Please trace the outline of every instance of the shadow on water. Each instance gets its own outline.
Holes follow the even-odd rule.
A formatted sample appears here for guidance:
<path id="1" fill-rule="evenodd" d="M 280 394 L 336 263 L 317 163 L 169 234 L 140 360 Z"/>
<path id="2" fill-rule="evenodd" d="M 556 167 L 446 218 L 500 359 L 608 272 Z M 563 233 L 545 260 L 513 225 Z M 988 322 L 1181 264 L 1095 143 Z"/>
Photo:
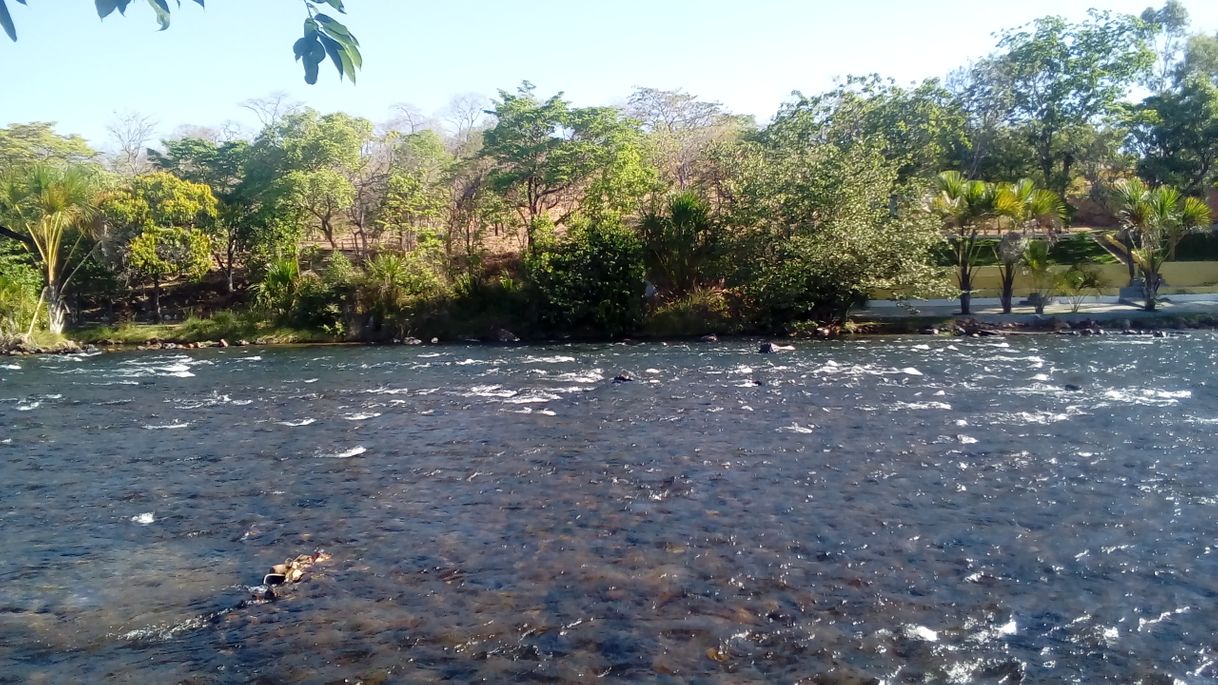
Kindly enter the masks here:
<path id="1" fill-rule="evenodd" d="M 777 355 L 757 355 L 749 341 L 716 344 L 248 350 L 23 360 L 0 368 L 0 472 L 6 485 L 0 516 L 0 682 L 589 682 L 1171 682 L 1215 682 L 1218 576 L 1212 434 L 1218 418 L 1213 337 L 1200 335 L 1156 340 L 1130 338 L 975 340 L 877 339 L 801 345 Z M 250 590 L 270 565 L 320 547 L 334 555 L 270 603 L 251 602 Z"/>

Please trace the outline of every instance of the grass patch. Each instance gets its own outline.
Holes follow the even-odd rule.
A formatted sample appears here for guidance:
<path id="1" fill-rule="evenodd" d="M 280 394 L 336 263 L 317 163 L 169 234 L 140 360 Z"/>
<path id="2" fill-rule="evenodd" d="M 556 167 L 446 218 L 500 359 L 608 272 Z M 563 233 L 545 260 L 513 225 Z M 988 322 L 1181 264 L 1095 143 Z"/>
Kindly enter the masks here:
<path id="1" fill-rule="evenodd" d="M 181 322 L 158 324 L 123 324 L 116 326 L 100 326 L 77 329 L 71 332 L 71 337 L 82 343 L 103 343 L 137 345 L 152 341 L 184 343 L 225 340 L 232 342 L 239 340 L 257 341 L 263 344 L 274 344 L 324 342 L 336 342 L 337 338 L 333 335 L 318 331 L 277 326 L 249 314 L 240 314 L 232 312 L 220 312 L 209 318 L 191 317 Z"/>

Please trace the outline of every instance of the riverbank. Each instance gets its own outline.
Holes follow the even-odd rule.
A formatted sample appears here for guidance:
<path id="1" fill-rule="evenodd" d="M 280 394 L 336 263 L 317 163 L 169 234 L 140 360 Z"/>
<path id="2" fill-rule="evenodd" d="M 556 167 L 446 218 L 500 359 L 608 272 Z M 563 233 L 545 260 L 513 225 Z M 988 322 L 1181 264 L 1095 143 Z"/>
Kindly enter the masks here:
<path id="1" fill-rule="evenodd" d="M 867 335 L 922 334 L 951 335 L 994 335 L 1044 333 L 1081 334 L 1218 328 L 1218 295 L 1169 298 L 1153 313 L 1129 305 L 1093 298 L 1076 309 L 1062 302 L 1046 306 L 1044 315 L 1037 315 L 1031 306 L 1016 306 L 1012 314 L 1003 314 L 997 300 L 977 299 L 969 316 L 958 315 L 958 304 L 950 301 L 926 301 L 915 304 L 879 301 L 854 312 L 842 326 L 805 324 L 791 327 L 792 332 L 779 336 L 741 328 L 730 334 L 697 328 L 660 336 L 641 333 L 612 340 L 715 340 L 719 337 L 821 339 Z M 559 341 L 602 342 L 608 338 L 576 336 L 537 335 L 525 329 L 517 332 L 495 327 L 481 335 L 437 336 L 383 340 L 348 339 L 323 331 L 277 326 L 251 316 L 225 312 L 212 318 L 189 318 L 184 321 L 158 324 L 131 323 L 118 326 L 89 326 L 71 330 L 63 337 L 40 332 L 28 340 L 16 338 L 0 342 L 0 353 L 10 355 L 76 353 L 93 349 L 185 349 L 257 345 L 418 344 L 425 342 L 540 343 Z"/>

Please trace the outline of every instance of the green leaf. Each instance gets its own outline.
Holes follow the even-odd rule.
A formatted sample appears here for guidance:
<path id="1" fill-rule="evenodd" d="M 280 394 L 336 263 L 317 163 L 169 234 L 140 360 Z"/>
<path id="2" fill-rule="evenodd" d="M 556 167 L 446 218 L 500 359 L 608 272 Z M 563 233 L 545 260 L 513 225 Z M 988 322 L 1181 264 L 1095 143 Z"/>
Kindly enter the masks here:
<path id="1" fill-rule="evenodd" d="M 344 60 L 342 54 L 343 50 L 342 46 L 330 37 L 324 34 L 319 34 L 319 38 L 325 49 L 338 71 L 341 79 L 344 74 Z M 345 61 L 349 62 L 349 58 Z M 352 74 L 352 81 L 354 79 Z"/>
<path id="2" fill-rule="evenodd" d="M 358 44 L 353 38 L 338 34 L 334 34 L 327 32 L 331 38 L 339 44 L 350 59 L 354 68 L 362 67 L 362 56 L 357 48 Z"/>
<path id="3" fill-rule="evenodd" d="M 113 12 L 117 6 L 117 0 L 94 0 L 99 18 L 104 18 Z"/>
<path id="4" fill-rule="evenodd" d="M 319 0 L 332 7 L 341 13 L 345 13 L 345 9 L 342 0 Z"/>
<path id="5" fill-rule="evenodd" d="M 12 41 L 16 41 L 17 37 L 14 25 L 10 14 L 4 0 L 0 0 L 0 24 Z"/>
<path id="6" fill-rule="evenodd" d="M 305 80 L 307 84 L 312 85 L 316 84 L 318 77 L 318 72 L 319 62 L 314 62 L 306 55 L 304 62 Z"/>
<path id="7" fill-rule="evenodd" d="M 309 52 L 309 45 L 311 41 L 310 37 L 306 36 L 299 39 L 293 44 L 293 49 L 296 60 L 298 61 Z"/>
<path id="8" fill-rule="evenodd" d="M 354 37 L 346 27 L 341 23 L 323 13 L 319 13 L 315 16 L 326 32 L 336 36 L 340 35 L 348 37 L 354 40 Z M 357 45 L 359 41 L 355 41 Z"/>
<path id="9" fill-rule="evenodd" d="M 148 0 L 149 5 L 153 8 L 157 15 L 157 19 L 161 27 L 161 30 L 166 30 L 170 24 L 170 8 L 165 0 Z"/>

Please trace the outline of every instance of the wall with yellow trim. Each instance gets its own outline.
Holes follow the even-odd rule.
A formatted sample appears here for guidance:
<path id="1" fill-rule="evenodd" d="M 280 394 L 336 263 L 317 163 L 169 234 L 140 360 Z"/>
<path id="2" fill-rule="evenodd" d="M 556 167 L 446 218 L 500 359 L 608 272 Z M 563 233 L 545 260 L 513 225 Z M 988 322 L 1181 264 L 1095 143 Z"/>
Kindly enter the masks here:
<path id="1" fill-rule="evenodd" d="M 1218 261 L 1199 262 L 1170 262 L 1163 265 L 1162 272 L 1165 282 L 1160 290 L 1161 294 L 1192 292 L 1218 292 Z M 974 269 L 974 297 L 998 297 L 1002 291 L 998 266 L 984 266 Z M 1128 283 L 1128 272 L 1125 264 L 1104 264 L 1100 265 L 1088 265 L 1087 268 L 1099 274 L 1105 286 L 1101 292 L 1105 295 L 1116 295 L 1118 289 Z M 1015 280 L 1014 294 L 1019 297 L 1025 297 L 1032 291 L 1032 283 L 1028 274 L 1018 273 Z M 954 271 L 948 271 L 949 277 L 954 285 L 955 280 Z M 1065 271 L 1068 267 L 1062 266 L 1054 268 L 1059 272 Z"/>
<path id="2" fill-rule="evenodd" d="M 1218 293 L 1218 261 L 1196 261 L 1192 262 L 1168 262 L 1163 268 L 1164 283 L 1159 294 Z M 1088 269 L 1095 271 L 1105 284 L 1099 293 L 1109 296 L 1117 296 L 1119 288 L 1128 283 L 1128 270 L 1123 263 L 1087 265 Z M 1001 285 L 998 266 L 982 266 L 974 268 L 974 297 L 1000 297 Z M 1014 293 L 1017 298 L 1022 299 L 1032 292 L 1031 278 L 1026 273 L 1017 273 L 1014 286 Z M 872 292 L 872 299 L 891 299 L 893 294 L 883 291 Z M 955 285 L 955 271 L 950 269 L 943 272 L 951 286 Z M 1067 270 L 1067 266 L 1058 266 L 1053 269 L 1059 272 Z"/>

